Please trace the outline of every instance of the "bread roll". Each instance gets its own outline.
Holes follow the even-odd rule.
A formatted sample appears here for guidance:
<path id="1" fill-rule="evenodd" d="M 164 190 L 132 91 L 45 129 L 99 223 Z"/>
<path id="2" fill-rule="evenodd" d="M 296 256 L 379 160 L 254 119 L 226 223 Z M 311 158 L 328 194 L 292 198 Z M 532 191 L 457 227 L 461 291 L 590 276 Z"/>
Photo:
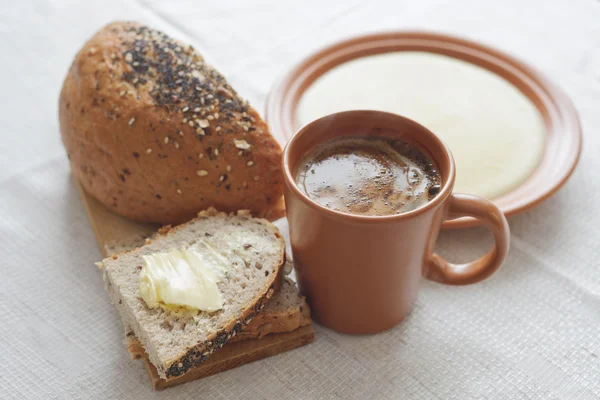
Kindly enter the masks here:
<path id="1" fill-rule="evenodd" d="M 282 196 L 281 149 L 256 111 L 237 95 L 222 75 L 205 62 L 198 52 L 158 31 L 133 22 L 115 22 L 105 27 L 89 40 L 76 56 L 62 87 L 59 104 L 60 129 L 74 175 L 86 191 L 115 212 L 134 220 L 166 224 L 183 222 L 194 217 L 198 211 L 212 206 L 223 211 L 246 209 L 259 216 L 267 216 Z"/>

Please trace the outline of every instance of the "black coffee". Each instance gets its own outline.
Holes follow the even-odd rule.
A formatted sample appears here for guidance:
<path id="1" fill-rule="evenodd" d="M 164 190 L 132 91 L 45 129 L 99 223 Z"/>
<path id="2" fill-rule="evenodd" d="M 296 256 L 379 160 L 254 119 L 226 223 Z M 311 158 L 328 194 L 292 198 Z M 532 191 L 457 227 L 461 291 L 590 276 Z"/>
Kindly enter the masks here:
<path id="1" fill-rule="evenodd" d="M 441 179 L 434 161 L 426 155 L 414 145 L 403 141 L 382 138 L 362 137 L 337 138 L 319 146 L 304 158 L 296 173 L 296 183 L 311 199 L 324 206 L 334 210 L 353 214 L 377 216 L 399 214 L 413 210 L 427 203 L 439 193 L 441 186 Z"/>

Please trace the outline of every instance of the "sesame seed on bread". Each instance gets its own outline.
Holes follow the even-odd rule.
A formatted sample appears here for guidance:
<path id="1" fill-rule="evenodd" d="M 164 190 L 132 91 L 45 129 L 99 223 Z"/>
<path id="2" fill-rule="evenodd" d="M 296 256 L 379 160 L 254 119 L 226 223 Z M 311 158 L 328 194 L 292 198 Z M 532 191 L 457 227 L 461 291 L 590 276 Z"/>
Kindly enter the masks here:
<path id="1" fill-rule="evenodd" d="M 191 218 L 200 210 L 212 207 L 229 212 L 248 208 L 255 216 L 268 216 L 282 197 L 281 149 L 256 111 L 236 93 L 221 74 L 208 64 L 194 48 L 173 39 L 161 32 L 134 22 L 116 22 L 106 26 L 93 36 L 78 53 L 64 81 L 59 102 L 59 116 L 62 139 L 68 155 L 73 173 L 86 191 L 116 213 L 135 220 L 166 224 L 183 222 Z"/>
<path id="2" fill-rule="evenodd" d="M 272 297 L 278 287 L 284 259 L 285 246 L 282 238 L 276 227 L 265 220 L 252 218 L 247 211 L 228 215 L 210 208 L 185 224 L 163 230 L 143 246 L 130 251 L 113 255 L 102 261 L 106 289 L 117 308 L 126 327 L 130 327 L 143 346 L 159 374 L 164 379 L 181 375 L 202 363 L 229 339 L 238 334 L 264 306 L 268 299 Z M 140 267 L 144 262 L 141 256 L 178 248 L 187 248 L 200 240 L 208 241 L 213 248 L 231 261 L 222 280 L 216 284 L 223 298 L 223 309 L 215 312 L 202 312 L 182 315 L 160 308 L 149 308 L 138 293 Z"/>

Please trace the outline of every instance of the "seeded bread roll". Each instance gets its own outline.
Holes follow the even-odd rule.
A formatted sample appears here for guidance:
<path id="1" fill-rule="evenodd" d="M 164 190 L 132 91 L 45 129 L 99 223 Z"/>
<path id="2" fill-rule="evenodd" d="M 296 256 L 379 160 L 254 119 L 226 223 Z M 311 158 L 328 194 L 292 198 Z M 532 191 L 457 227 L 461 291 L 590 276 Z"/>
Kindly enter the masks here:
<path id="1" fill-rule="evenodd" d="M 280 165 L 281 149 L 256 111 L 232 89 L 222 75 L 206 63 L 198 52 L 158 31 L 133 22 L 115 22 L 105 27 L 87 42 L 77 55 L 64 82 L 59 101 L 59 115 L 62 138 L 75 176 L 87 192 L 117 213 L 134 220 L 166 224 L 182 222 L 191 218 L 200 210 L 213 206 L 220 210 L 231 212 L 248 208 L 254 215 L 268 217 L 282 195 L 282 182 Z"/>

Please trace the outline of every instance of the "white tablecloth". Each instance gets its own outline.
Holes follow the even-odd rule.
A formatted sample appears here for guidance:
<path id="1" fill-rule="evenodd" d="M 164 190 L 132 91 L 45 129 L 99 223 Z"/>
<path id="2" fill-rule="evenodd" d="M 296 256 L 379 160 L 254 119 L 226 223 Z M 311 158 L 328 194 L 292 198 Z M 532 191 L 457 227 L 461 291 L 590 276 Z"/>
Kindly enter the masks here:
<path id="1" fill-rule="evenodd" d="M 468 0 L 398 1 L 346 1 L 336 5 L 321 1 L 150 1 L 118 0 L 74 1 L 60 0 L 2 1 L 0 8 L 1 91 L 0 194 L 0 398 L 113 398 L 132 399 L 161 398 L 252 399 L 256 398 L 549 399 L 595 399 L 600 397 L 600 135 L 600 3 L 594 0 L 505 2 Z M 101 276 L 92 263 L 102 258 L 69 172 L 68 163 L 60 142 L 57 120 L 57 100 L 62 80 L 77 49 L 96 30 L 113 19 L 134 19 L 149 23 L 197 46 L 231 81 L 234 87 L 261 110 L 272 80 L 308 52 L 327 43 L 357 33 L 387 29 L 426 28 L 474 38 L 510 52 L 543 70 L 570 94 L 581 115 L 584 131 L 584 151 L 577 171 L 561 191 L 532 211 L 510 219 L 512 232 L 511 251 L 504 267 L 488 281 L 468 287 L 448 287 L 424 281 L 414 312 L 402 325 L 379 335 L 361 337 L 343 336 L 317 326 L 314 344 L 161 393 L 153 393 L 141 362 L 131 361 L 123 345 L 123 327 L 104 290 Z M 483 229 L 443 232 L 438 246 L 441 253 L 456 261 L 466 261 L 478 255 L 492 242 Z"/>

